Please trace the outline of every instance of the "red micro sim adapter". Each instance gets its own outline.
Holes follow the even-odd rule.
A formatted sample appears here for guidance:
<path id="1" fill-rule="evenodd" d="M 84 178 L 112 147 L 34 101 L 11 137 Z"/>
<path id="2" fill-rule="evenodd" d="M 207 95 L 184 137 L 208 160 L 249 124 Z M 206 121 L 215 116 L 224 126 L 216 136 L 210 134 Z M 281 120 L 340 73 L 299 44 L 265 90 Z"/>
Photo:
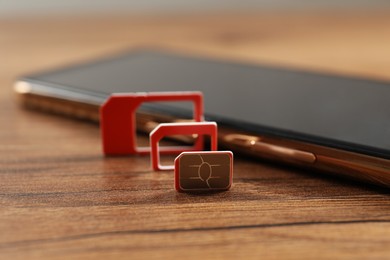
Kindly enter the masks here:
<path id="1" fill-rule="evenodd" d="M 101 131 L 103 147 L 103 151 L 105 155 L 147 154 L 151 153 L 149 147 L 138 147 L 136 140 L 136 112 L 142 103 L 147 102 L 162 102 L 167 101 L 178 102 L 189 101 L 194 103 L 193 120 L 197 122 L 203 121 L 203 97 L 202 92 L 195 92 L 152 92 L 113 94 L 108 99 L 101 107 L 100 112 Z M 199 136 L 191 150 L 203 150 L 203 136 Z M 169 148 L 162 147 L 161 152 L 166 153 L 176 152 Z M 189 150 L 188 147 L 183 148 L 181 151 Z"/>
<path id="2" fill-rule="evenodd" d="M 229 151 L 210 151 L 212 152 L 203 151 L 201 152 L 182 152 L 175 160 L 175 189 L 180 192 L 196 192 L 219 191 L 229 190 L 232 185 L 233 179 L 233 154 Z"/>
<path id="3" fill-rule="evenodd" d="M 199 139 L 205 135 L 209 135 L 211 138 L 211 150 L 216 152 L 217 148 L 217 124 L 214 122 L 190 122 L 186 123 L 163 123 L 158 125 L 150 134 L 151 157 L 152 165 L 153 170 L 174 170 L 174 165 L 167 166 L 163 166 L 160 164 L 160 160 L 159 141 L 167 136 L 178 135 L 191 135 L 195 134 L 199 137 L 196 138 Z M 166 149 L 178 154 L 184 151 L 183 147 L 163 147 Z M 193 147 L 185 150 L 199 151 L 204 149 L 198 149 L 198 147 Z M 203 137 L 202 142 L 203 144 Z"/>

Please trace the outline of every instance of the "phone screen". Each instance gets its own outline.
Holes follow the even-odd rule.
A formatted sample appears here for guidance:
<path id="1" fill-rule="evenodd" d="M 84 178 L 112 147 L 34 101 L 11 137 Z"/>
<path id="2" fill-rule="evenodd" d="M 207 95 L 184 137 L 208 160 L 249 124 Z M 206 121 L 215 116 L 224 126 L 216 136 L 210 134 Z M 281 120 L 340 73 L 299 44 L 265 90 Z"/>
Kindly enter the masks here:
<path id="1" fill-rule="evenodd" d="M 26 77 L 22 80 L 33 82 L 35 86 L 39 86 L 68 95 L 87 101 L 102 103 L 111 93 L 120 92 L 181 91 L 202 91 L 204 95 L 206 118 L 235 128 L 255 133 L 273 135 L 390 159 L 390 84 L 385 82 L 326 75 L 295 70 L 256 65 L 249 65 L 231 62 L 202 59 L 155 51 L 138 51 L 120 55 L 107 59 Z M 175 113 L 176 112 L 189 113 L 190 109 L 180 104 L 150 106 L 149 109 L 157 109 Z"/>

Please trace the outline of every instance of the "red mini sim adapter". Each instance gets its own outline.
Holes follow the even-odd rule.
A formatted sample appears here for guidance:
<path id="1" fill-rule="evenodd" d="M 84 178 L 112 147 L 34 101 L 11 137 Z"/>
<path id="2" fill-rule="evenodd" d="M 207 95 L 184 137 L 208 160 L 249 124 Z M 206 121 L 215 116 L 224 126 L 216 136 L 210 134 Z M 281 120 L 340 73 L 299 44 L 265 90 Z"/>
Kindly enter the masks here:
<path id="1" fill-rule="evenodd" d="M 145 102 L 162 102 L 167 101 L 178 102 L 189 101 L 194 103 L 193 120 L 197 122 L 203 121 L 203 96 L 201 92 L 151 92 L 149 93 L 134 93 L 112 94 L 102 106 L 100 110 L 101 134 L 102 137 L 103 151 L 105 155 L 147 154 L 151 153 L 149 147 L 138 147 L 136 140 L 136 112 L 140 105 Z M 197 150 L 203 150 L 203 137 L 199 137 L 195 142 L 194 147 Z M 171 149 L 162 148 L 161 153 L 172 153 Z"/>
<path id="2" fill-rule="evenodd" d="M 202 140 L 201 149 L 198 147 L 190 147 L 190 148 L 181 146 L 177 147 L 164 147 L 165 149 L 177 154 L 178 154 L 184 151 L 198 151 L 203 150 L 203 136 L 208 134 L 211 138 L 211 150 L 216 152 L 217 148 L 217 124 L 214 122 L 190 122 L 186 123 L 163 123 L 158 125 L 150 134 L 151 157 L 152 165 L 153 170 L 173 170 L 175 165 L 168 166 L 164 166 L 160 165 L 160 160 L 159 141 L 165 137 L 175 135 L 191 135 L 196 134 L 198 140 L 201 139 Z"/>
<path id="3" fill-rule="evenodd" d="M 228 190 L 232 186 L 233 172 L 233 154 L 229 151 L 213 151 L 209 152 L 205 151 L 199 152 L 182 152 L 175 160 L 175 187 L 178 192 L 195 192 L 218 191 Z"/>

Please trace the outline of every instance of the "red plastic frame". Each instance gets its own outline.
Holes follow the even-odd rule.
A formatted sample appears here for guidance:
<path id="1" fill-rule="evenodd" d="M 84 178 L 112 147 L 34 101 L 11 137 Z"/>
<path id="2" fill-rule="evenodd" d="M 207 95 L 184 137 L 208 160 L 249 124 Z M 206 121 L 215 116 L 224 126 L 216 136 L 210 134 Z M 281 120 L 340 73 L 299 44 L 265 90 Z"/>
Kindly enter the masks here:
<path id="1" fill-rule="evenodd" d="M 173 170 L 175 165 L 164 166 L 160 164 L 160 158 L 159 141 L 163 138 L 167 136 L 176 135 L 188 135 L 197 134 L 199 138 L 205 135 L 209 135 L 211 138 L 211 151 L 217 151 L 217 124 L 214 122 L 191 122 L 187 123 L 163 123 L 157 126 L 150 134 L 151 157 L 152 167 L 155 170 Z M 175 147 L 163 147 L 174 153 L 180 153 L 184 151 L 198 151 L 203 150 L 203 138 L 202 141 L 202 150 L 197 147 L 181 147 L 183 146 Z"/>
<path id="2" fill-rule="evenodd" d="M 102 139 L 103 151 L 105 155 L 147 154 L 150 154 L 150 147 L 138 147 L 136 140 L 136 112 L 140 105 L 145 102 L 153 102 L 170 101 L 175 102 L 190 101 L 194 103 L 193 117 L 194 121 L 199 122 L 203 121 L 203 96 L 201 92 L 161 92 L 139 93 L 134 93 L 112 94 L 109 98 L 102 106 L 100 110 L 101 133 Z M 202 150 L 203 146 L 203 137 L 199 137 L 194 144 L 194 149 Z M 166 149 L 162 148 L 161 153 L 172 153 L 171 149 Z"/>

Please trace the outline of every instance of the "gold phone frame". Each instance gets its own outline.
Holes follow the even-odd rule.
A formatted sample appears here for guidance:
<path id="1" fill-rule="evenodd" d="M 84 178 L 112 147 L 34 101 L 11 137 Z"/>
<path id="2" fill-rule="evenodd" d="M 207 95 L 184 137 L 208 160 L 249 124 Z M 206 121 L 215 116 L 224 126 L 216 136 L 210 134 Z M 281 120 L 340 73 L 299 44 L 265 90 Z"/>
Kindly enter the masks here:
<path id="1" fill-rule="evenodd" d="M 218 132 L 218 142 L 225 148 L 238 152 L 260 158 L 318 170 L 332 175 L 346 177 L 361 181 L 370 183 L 385 187 L 390 187 L 390 160 L 353 152 L 282 138 L 244 132 L 224 127 L 219 127 Z M 28 108 L 32 108 L 98 123 L 99 121 L 99 105 L 85 103 L 42 95 L 35 94 L 27 91 L 20 91 L 16 88 L 21 103 Z M 154 129 L 160 122 L 177 122 L 177 119 L 171 116 L 151 114 L 142 112 L 138 112 L 137 119 L 137 129 L 147 133 Z M 180 141 L 189 142 L 189 138 L 183 137 Z"/>

